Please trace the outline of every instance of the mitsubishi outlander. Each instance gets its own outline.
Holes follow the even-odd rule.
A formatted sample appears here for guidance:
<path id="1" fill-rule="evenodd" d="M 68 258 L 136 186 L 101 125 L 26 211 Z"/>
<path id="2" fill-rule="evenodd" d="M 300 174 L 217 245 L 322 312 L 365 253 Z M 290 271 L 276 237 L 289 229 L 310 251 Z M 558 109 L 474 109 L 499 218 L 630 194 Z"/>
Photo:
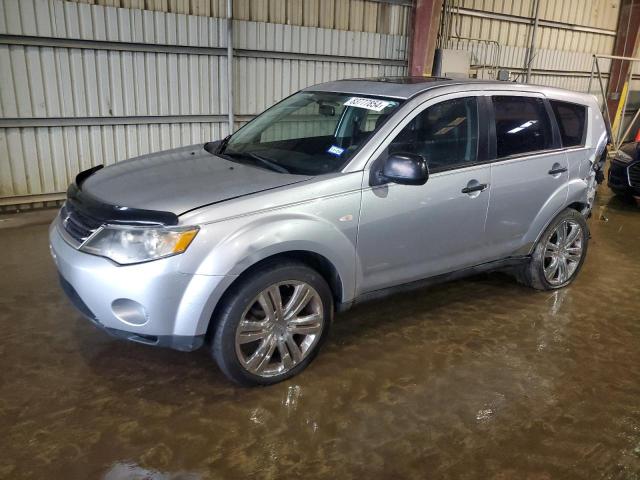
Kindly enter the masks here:
<path id="1" fill-rule="evenodd" d="M 206 344 L 223 373 L 242 385 L 268 385 L 296 375 L 310 363 L 327 336 L 334 314 L 357 302 L 395 290 L 486 270 L 509 269 L 519 281 L 541 291 L 561 288 L 573 282 L 584 261 L 589 241 L 587 222 L 597 185 L 596 174 L 605 153 L 607 130 L 593 95 L 515 83 L 405 77 L 334 81 L 309 87 L 284 99 L 223 140 L 146 155 L 103 168 L 98 166 L 79 174 L 50 230 L 50 246 L 64 290 L 84 316 L 111 334 L 140 343 L 191 351 Z"/>

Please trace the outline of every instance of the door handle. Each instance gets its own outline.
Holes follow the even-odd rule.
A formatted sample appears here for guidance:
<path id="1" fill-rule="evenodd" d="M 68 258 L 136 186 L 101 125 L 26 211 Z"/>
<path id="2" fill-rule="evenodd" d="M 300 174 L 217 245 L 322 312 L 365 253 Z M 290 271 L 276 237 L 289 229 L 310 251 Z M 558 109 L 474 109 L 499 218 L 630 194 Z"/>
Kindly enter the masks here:
<path id="1" fill-rule="evenodd" d="M 467 194 L 478 191 L 482 191 L 486 189 L 488 185 L 486 184 L 480 184 L 469 187 L 466 187 L 461 190 L 461 192 Z"/>
<path id="2" fill-rule="evenodd" d="M 550 170 L 548 172 L 549 175 L 555 175 L 563 173 L 568 171 L 569 170 L 565 167 L 562 167 L 558 168 L 553 168 Z"/>

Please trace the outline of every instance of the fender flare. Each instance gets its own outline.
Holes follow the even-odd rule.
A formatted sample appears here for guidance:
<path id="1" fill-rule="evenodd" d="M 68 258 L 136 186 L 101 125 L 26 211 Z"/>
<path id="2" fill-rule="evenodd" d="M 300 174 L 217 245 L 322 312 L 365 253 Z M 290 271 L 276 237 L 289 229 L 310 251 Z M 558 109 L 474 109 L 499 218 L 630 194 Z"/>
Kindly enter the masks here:
<path id="1" fill-rule="evenodd" d="M 552 221 L 563 211 L 571 205 L 578 203 L 582 205 L 588 205 L 586 198 L 588 187 L 587 181 L 580 179 L 573 179 L 566 184 L 569 190 L 565 193 L 566 197 L 558 208 L 553 208 L 552 201 L 558 198 L 559 190 L 554 193 L 545 203 L 538 213 L 525 237 L 524 244 L 529 246 L 528 254 L 531 254 L 539 239 Z"/>
<path id="2" fill-rule="evenodd" d="M 340 280 L 342 302 L 350 302 L 355 294 L 356 268 L 356 246 L 345 233 L 329 222 L 315 216 L 296 213 L 283 213 L 253 220 L 242 225 L 219 241 L 198 266 L 196 275 L 223 276 L 226 280 L 211 292 L 198 322 L 198 331 L 206 330 L 210 319 L 220 299 L 237 278 L 257 263 L 273 256 L 290 252 L 304 252 L 317 255 L 325 259 L 335 269 Z"/>

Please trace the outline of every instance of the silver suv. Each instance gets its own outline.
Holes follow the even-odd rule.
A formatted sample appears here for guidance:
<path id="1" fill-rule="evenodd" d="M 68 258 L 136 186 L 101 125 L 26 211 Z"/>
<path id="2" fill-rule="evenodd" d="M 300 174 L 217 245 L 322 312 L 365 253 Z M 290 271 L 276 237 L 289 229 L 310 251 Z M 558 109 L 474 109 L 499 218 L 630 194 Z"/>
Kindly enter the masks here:
<path id="1" fill-rule="evenodd" d="M 161 152 L 80 173 L 68 191 L 68 199 L 50 229 L 50 246 L 65 291 L 84 316 L 114 335 L 141 343 L 194 351 L 206 341 L 221 370 L 231 379 L 243 385 L 271 384 L 297 374 L 309 364 L 327 335 L 335 312 L 382 293 L 485 270 L 510 269 L 521 283 L 543 290 L 562 288 L 574 280 L 586 256 L 589 235 L 586 220 L 595 194 L 597 169 L 606 149 L 607 131 L 594 96 L 549 88 L 507 83 L 421 78 L 384 78 L 330 82 L 307 88 L 281 101 L 224 140 Z"/>

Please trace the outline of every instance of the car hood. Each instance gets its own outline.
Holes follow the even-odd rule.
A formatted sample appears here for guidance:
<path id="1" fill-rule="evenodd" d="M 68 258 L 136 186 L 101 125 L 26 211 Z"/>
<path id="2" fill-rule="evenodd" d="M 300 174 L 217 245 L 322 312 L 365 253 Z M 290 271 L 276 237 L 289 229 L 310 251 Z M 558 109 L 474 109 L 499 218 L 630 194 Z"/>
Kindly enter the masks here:
<path id="1" fill-rule="evenodd" d="M 237 163 L 212 154 L 203 149 L 203 145 L 196 145 L 147 155 L 121 162 L 103 169 L 98 170 L 81 183 L 81 189 L 98 200 L 109 204 L 141 209 L 166 211 L 179 215 L 196 208 L 268 190 L 309 180 L 310 176 L 287 174 L 270 171 L 259 167 Z"/>

